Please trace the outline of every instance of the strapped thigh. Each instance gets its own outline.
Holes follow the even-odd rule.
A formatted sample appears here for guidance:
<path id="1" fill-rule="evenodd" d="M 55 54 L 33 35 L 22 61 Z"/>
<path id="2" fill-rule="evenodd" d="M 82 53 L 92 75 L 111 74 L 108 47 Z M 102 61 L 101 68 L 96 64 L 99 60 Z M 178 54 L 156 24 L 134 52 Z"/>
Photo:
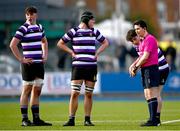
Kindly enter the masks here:
<path id="1" fill-rule="evenodd" d="M 80 92 L 82 84 L 78 84 L 71 82 L 71 87 L 73 91 Z"/>
<path id="2" fill-rule="evenodd" d="M 90 87 L 86 85 L 85 88 L 85 92 L 93 92 L 94 88 L 95 87 Z"/>
<path id="3" fill-rule="evenodd" d="M 34 81 L 27 81 L 23 80 L 23 85 L 26 86 L 32 86 L 34 83 Z"/>
<path id="4" fill-rule="evenodd" d="M 41 87 L 43 86 L 43 79 L 35 79 L 34 82 L 34 86 Z"/>

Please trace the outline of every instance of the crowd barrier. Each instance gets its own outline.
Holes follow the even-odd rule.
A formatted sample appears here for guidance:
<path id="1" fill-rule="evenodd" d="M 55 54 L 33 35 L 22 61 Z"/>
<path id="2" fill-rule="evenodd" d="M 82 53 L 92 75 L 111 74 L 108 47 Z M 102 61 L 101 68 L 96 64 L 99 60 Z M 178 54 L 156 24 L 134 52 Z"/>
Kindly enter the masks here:
<path id="1" fill-rule="evenodd" d="M 63 72 L 55 73 L 53 72 L 49 72 L 45 74 L 44 85 L 43 84 L 42 94 L 47 95 L 57 95 L 70 94 L 71 89 L 70 82 L 70 77 L 71 73 L 69 72 Z M 0 74 L 0 96 L 11 95 L 20 95 L 22 88 L 22 80 L 21 75 L 17 73 L 12 73 L 14 74 Z M 96 84 L 94 92 L 95 94 L 99 94 L 100 92 L 100 77 L 98 74 L 98 80 Z M 84 93 L 84 83 L 81 90 L 81 93 Z"/>
<path id="2" fill-rule="evenodd" d="M 131 78 L 127 72 L 120 72 L 118 73 L 100 73 L 99 72 L 97 81 L 94 92 L 95 94 L 108 93 L 119 93 L 138 92 L 142 92 L 143 90 L 141 83 L 141 78 L 139 72 L 136 77 L 132 78 Z M 52 72 L 49 72 L 45 74 L 44 84 L 42 92 L 42 94 L 47 95 L 65 95 L 70 94 L 71 89 L 70 84 L 70 77 L 71 73 L 69 72 L 60 72 L 56 73 Z M 21 75 L 18 73 L 8 74 L 4 74 L 0 73 L 0 96 L 16 95 L 20 95 L 22 88 L 22 84 Z M 176 72 L 171 72 L 164 87 L 164 92 L 173 92 L 180 93 L 180 73 Z M 84 86 L 83 84 L 81 91 L 81 93 L 84 93 Z"/>
<path id="3" fill-rule="evenodd" d="M 139 72 L 136 76 L 136 77 L 131 78 L 127 72 L 122 72 L 120 73 L 101 73 L 101 93 L 120 93 L 127 92 L 138 92 L 143 91 L 143 88 L 141 82 L 141 76 Z M 176 93 L 180 93 L 180 72 L 171 72 L 168 77 L 165 85 L 163 91 L 166 93 L 171 93 L 175 92 Z"/>

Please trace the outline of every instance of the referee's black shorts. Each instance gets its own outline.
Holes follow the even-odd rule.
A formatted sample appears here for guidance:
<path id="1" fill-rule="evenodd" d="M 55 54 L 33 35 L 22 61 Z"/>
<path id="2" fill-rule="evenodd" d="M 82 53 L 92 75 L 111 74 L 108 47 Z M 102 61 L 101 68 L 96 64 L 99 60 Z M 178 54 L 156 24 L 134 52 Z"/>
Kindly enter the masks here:
<path id="1" fill-rule="evenodd" d="M 97 66 L 93 67 L 72 67 L 71 81 L 72 80 L 86 80 L 94 82 L 98 81 L 97 80 Z"/>
<path id="2" fill-rule="evenodd" d="M 29 65 L 27 64 L 21 64 L 22 78 L 24 81 L 31 81 L 36 79 L 34 78 L 39 78 L 44 79 L 44 71 L 45 73 L 44 68 L 44 64 L 42 63 L 33 63 Z"/>
<path id="3" fill-rule="evenodd" d="M 154 65 L 150 66 L 141 68 L 142 86 L 143 84 L 144 89 L 148 88 L 157 87 L 159 86 L 159 81 L 160 77 L 159 76 L 159 72 L 158 65 Z"/>

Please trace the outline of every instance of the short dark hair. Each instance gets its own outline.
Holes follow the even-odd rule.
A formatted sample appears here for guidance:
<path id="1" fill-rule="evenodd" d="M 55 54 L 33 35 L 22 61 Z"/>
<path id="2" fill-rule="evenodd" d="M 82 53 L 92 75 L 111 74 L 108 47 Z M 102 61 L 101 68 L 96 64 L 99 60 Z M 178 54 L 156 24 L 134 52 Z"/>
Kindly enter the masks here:
<path id="1" fill-rule="evenodd" d="M 30 14 L 37 13 L 37 8 L 34 6 L 30 6 L 25 9 L 25 14 Z"/>
<path id="2" fill-rule="evenodd" d="M 82 13 L 81 18 L 81 22 L 85 23 L 88 27 L 88 25 L 89 20 L 90 20 L 94 18 L 94 17 L 93 13 L 89 11 L 86 11 Z"/>
<path id="3" fill-rule="evenodd" d="M 147 30 L 147 26 L 145 21 L 141 20 L 135 20 L 137 21 L 133 22 L 133 27 L 136 25 L 138 25 L 143 28 L 146 28 Z"/>
<path id="4" fill-rule="evenodd" d="M 131 29 L 127 32 L 126 39 L 128 41 L 129 41 L 133 42 L 133 38 L 137 36 L 136 31 L 135 33 L 135 29 Z"/>

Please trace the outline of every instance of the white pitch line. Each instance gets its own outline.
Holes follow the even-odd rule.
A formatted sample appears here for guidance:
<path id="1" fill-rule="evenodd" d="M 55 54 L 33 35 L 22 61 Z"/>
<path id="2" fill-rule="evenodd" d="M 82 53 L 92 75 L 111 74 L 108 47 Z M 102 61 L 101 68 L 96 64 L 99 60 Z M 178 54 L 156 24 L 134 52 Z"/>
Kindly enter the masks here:
<path id="1" fill-rule="evenodd" d="M 96 120 L 92 122 L 103 123 L 115 123 L 120 122 L 121 123 L 125 122 L 125 123 L 129 122 L 133 122 L 129 120 L 101 120 L 103 121 L 99 120 Z M 180 119 L 176 119 L 178 120 L 174 120 L 164 121 L 160 123 L 162 124 L 166 124 L 180 122 Z M 63 123 L 66 121 L 52 121 L 50 122 L 57 123 Z M 142 122 L 142 120 L 134 120 L 136 121 L 132 121 L 135 122 Z M 77 121 L 75 122 L 79 123 L 82 121 Z"/>
<path id="2" fill-rule="evenodd" d="M 176 119 L 178 120 L 173 120 L 161 122 L 163 124 L 173 123 L 180 122 L 180 119 Z"/>
<path id="3" fill-rule="evenodd" d="M 102 123 L 128 123 L 133 121 L 127 120 L 94 120 L 91 122 Z M 57 123 L 63 123 L 66 121 L 52 121 L 50 122 Z M 135 120 L 132 122 L 142 122 L 142 120 Z M 81 123 L 83 121 L 76 121 L 77 123 Z"/>

